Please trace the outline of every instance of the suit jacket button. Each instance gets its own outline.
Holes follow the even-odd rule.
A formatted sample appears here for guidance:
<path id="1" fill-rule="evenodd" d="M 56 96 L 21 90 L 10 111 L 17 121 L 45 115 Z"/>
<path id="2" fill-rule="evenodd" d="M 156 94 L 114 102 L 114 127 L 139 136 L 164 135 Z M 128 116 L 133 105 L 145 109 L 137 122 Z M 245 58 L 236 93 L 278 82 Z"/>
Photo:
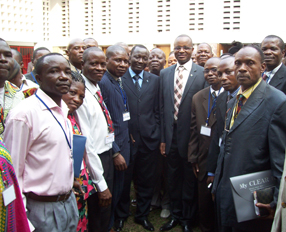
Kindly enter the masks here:
<path id="1" fill-rule="evenodd" d="M 286 208 L 286 203 L 284 202 L 282 202 L 281 205 L 283 208 Z"/>
<path id="2" fill-rule="evenodd" d="M 141 101 L 141 99 L 138 99 L 139 104 Z"/>

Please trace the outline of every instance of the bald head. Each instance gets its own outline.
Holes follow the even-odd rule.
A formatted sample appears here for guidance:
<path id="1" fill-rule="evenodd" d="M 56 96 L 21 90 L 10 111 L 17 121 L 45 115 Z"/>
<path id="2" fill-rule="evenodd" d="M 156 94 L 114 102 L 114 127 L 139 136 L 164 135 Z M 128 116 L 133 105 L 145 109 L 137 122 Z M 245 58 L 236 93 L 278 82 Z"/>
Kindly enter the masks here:
<path id="1" fill-rule="evenodd" d="M 91 38 L 87 38 L 83 40 L 86 46 L 86 48 L 93 47 L 98 47 L 98 43 L 95 39 Z"/>
<path id="2" fill-rule="evenodd" d="M 72 39 L 69 43 L 67 47 L 66 53 L 69 58 L 70 61 L 72 65 L 76 67 L 77 69 L 81 70 L 82 68 L 81 63 L 82 65 L 82 59 L 83 53 L 86 48 L 86 46 L 82 39 L 78 38 L 74 39 Z"/>
<path id="3" fill-rule="evenodd" d="M 155 48 L 150 52 L 149 57 L 148 66 L 151 73 L 152 73 L 159 76 L 160 75 L 160 71 L 163 69 L 166 64 L 166 56 L 164 52 L 160 49 L 159 48 Z"/>
<path id="4" fill-rule="evenodd" d="M 212 50 L 211 46 L 209 44 L 205 43 L 202 43 L 198 45 L 197 49 L 196 58 L 198 65 L 202 66 L 203 68 L 206 63 L 206 61 L 212 57 L 213 57 Z"/>
<path id="5" fill-rule="evenodd" d="M 115 54 L 118 53 L 126 53 L 127 56 L 127 54 L 126 50 L 122 47 L 118 45 L 111 45 L 113 46 L 109 46 L 106 51 L 106 57 L 109 58 Z"/>
<path id="6" fill-rule="evenodd" d="M 114 44 L 122 47 L 126 50 L 128 57 L 130 55 L 130 51 L 129 47 L 126 43 L 122 42 L 117 42 L 119 43 Z"/>

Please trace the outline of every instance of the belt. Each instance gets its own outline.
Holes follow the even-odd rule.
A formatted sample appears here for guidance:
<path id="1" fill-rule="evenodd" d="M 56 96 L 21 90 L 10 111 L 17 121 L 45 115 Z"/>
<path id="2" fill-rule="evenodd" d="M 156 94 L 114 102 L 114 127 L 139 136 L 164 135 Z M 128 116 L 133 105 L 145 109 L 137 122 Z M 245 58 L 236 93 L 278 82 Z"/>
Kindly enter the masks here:
<path id="1" fill-rule="evenodd" d="M 72 192 L 72 190 L 71 190 L 65 194 L 58 195 L 52 196 L 40 196 L 32 192 L 25 193 L 26 197 L 36 201 L 45 202 L 54 202 L 63 201 L 63 202 L 67 200 L 70 196 Z"/>

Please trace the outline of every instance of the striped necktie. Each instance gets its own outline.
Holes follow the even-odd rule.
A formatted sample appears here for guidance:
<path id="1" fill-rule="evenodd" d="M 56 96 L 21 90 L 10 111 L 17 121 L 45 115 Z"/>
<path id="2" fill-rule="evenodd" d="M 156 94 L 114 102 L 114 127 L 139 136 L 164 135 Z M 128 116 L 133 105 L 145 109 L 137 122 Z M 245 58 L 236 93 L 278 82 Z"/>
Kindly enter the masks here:
<path id="1" fill-rule="evenodd" d="M 135 81 L 135 86 L 138 92 L 139 93 L 141 89 L 140 84 L 139 86 L 139 81 L 138 81 L 140 77 L 139 75 L 136 75 L 133 77 Z"/>
<path id="2" fill-rule="evenodd" d="M 178 119 L 178 115 L 179 109 L 180 104 L 183 93 L 183 74 L 184 66 L 179 66 L 178 70 L 178 74 L 176 78 L 175 86 L 174 87 L 174 110 L 175 108 L 174 117 L 176 121 Z"/>
<path id="3" fill-rule="evenodd" d="M 238 101 L 235 116 L 234 114 L 234 119 L 236 119 L 239 113 L 240 112 L 243 105 L 243 100 L 246 98 L 242 95 L 244 94 L 239 94 L 238 99 Z"/>

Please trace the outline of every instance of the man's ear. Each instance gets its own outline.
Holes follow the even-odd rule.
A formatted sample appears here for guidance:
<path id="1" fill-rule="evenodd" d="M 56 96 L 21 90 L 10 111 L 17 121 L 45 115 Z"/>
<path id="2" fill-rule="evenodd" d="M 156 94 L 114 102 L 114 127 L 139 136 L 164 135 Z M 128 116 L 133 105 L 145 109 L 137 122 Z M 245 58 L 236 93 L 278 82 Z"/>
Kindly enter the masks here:
<path id="1" fill-rule="evenodd" d="M 42 79 L 41 75 L 37 74 L 36 73 L 35 77 L 39 85 L 41 86 L 42 80 Z"/>

